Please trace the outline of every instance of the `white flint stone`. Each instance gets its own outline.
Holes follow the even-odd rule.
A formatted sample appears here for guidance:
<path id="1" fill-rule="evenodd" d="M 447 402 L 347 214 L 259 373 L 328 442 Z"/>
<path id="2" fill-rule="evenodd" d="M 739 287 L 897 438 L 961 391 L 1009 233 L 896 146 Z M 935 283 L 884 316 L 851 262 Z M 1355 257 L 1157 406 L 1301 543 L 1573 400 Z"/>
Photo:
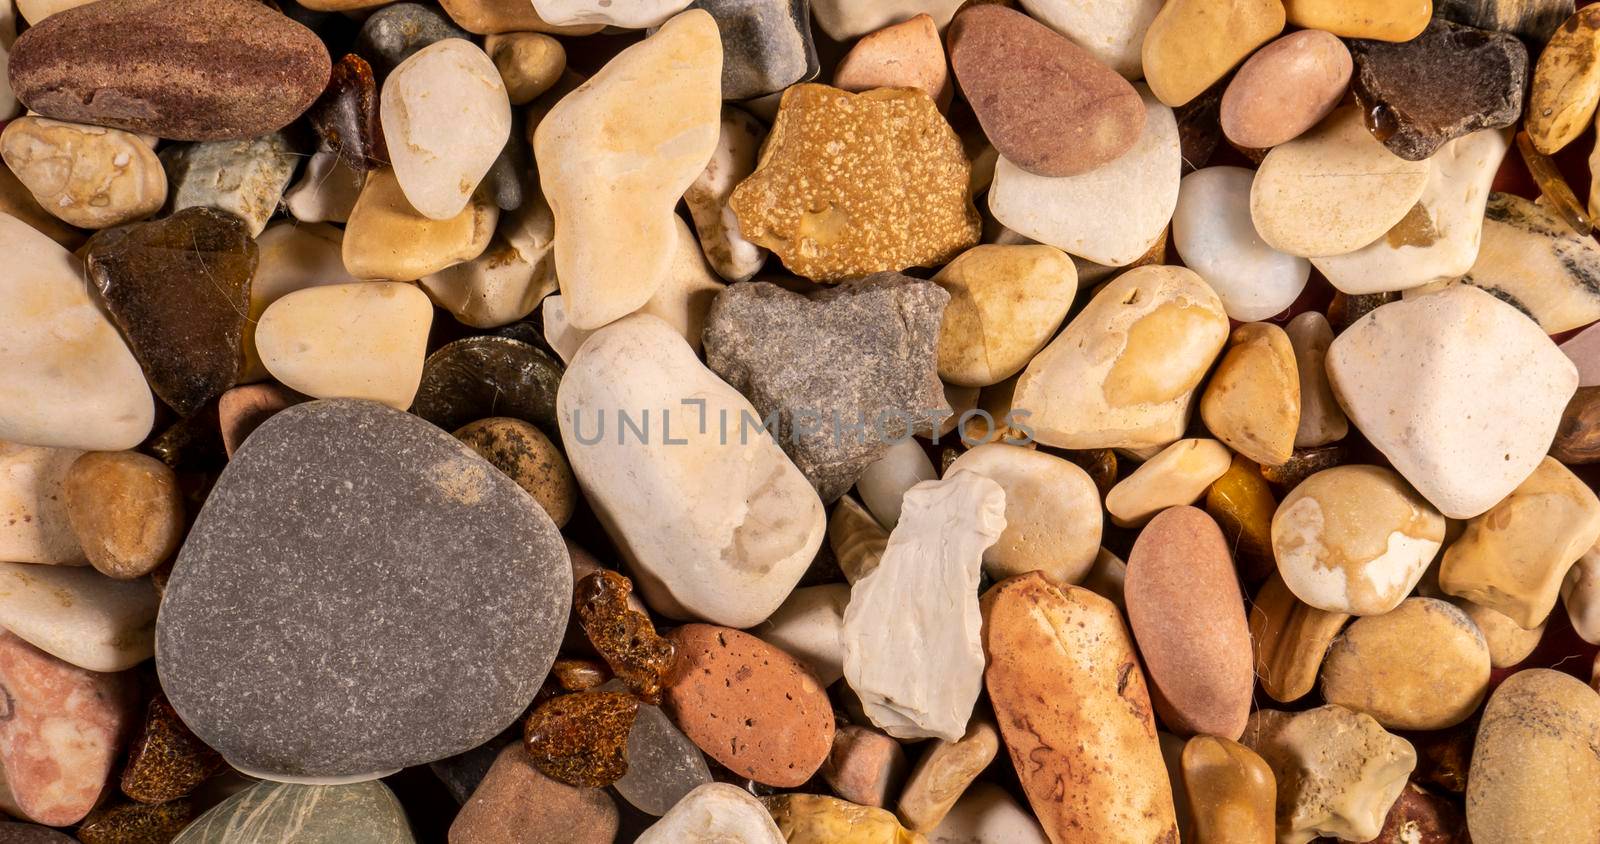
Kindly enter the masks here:
<path id="1" fill-rule="evenodd" d="M 977 591 L 983 554 L 1006 530 L 1006 494 L 999 484 L 974 472 L 956 470 L 942 480 L 922 482 L 906 493 L 901 519 L 891 534 L 879 566 L 853 585 L 842 632 L 845 677 L 872 722 L 893 737 L 961 739 L 982 686 L 985 662 Z"/>
<path id="2" fill-rule="evenodd" d="M 1283 253 L 1263 243 L 1250 217 L 1250 190 L 1255 172 L 1244 168 L 1219 166 L 1201 169 L 1183 177 L 1172 222 L 1172 242 L 1187 267 L 1199 274 L 1215 291 L 1229 317 L 1244 322 L 1264 320 L 1287 309 L 1301 293 L 1309 278 L 1311 262 L 1304 258 Z"/>
<path id="3" fill-rule="evenodd" d="M 636 839 L 636 844 L 785 844 L 785 838 L 762 803 L 743 789 L 724 783 L 709 783 L 696 788 Z"/>

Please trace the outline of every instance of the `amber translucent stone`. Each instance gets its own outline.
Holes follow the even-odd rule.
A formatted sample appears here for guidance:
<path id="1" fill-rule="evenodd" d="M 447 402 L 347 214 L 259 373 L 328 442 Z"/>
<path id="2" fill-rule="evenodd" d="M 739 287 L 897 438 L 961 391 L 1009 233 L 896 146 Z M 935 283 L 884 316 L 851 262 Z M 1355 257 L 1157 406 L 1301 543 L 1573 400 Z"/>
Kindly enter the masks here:
<path id="1" fill-rule="evenodd" d="M 546 776 L 572 786 L 597 788 L 609 785 L 622 777 L 628 770 L 627 749 L 628 737 L 638 710 L 639 701 L 629 694 L 614 692 L 582 692 L 554 698 L 543 703 L 527 719 L 524 730 L 524 741 L 534 765 Z"/>
<path id="2" fill-rule="evenodd" d="M 584 659 L 557 659 L 553 665 L 552 672 L 563 689 L 567 691 L 588 691 L 598 687 L 610 679 L 611 673 L 606 665 L 596 660 Z"/>
<path id="3" fill-rule="evenodd" d="M 347 54 L 334 64 L 327 88 L 306 114 L 324 148 L 336 152 L 351 169 L 363 173 L 386 165 L 388 157 L 380 119 L 378 88 L 369 62 L 355 54 Z"/>
<path id="4" fill-rule="evenodd" d="M 1324 446 L 1296 449 L 1288 461 L 1278 466 L 1262 466 L 1260 471 L 1264 478 L 1287 492 L 1315 473 L 1343 464 L 1348 456 L 1348 450 L 1341 442 Z"/>
<path id="5" fill-rule="evenodd" d="M 1517 147 L 1535 183 L 1546 201 L 1573 231 L 1586 237 L 1590 234 L 1592 224 L 1584 203 L 1578 199 L 1553 160 L 1536 149 L 1526 131 L 1519 131 L 1516 136 Z"/>
<path id="6" fill-rule="evenodd" d="M 1249 613 L 1249 624 L 1255 656 L 1255 669 L 1263 690 L 1276 701 L 1289 702 L 1304 696 L 1314 688 L 1320 666 L 1330 644 L 1350 616 L 1316 609 L 1302 602 L 1288 589 L 1281 576 L 1274 572 L 1258 591 Z"/>
<path id="7" fill-rule="evenodd" d="M 1205 510 L 1216 520 L 1231 548 L 1242 580 L 1251 584 L 1258 583 L 1274 570 L 1275 564 L 1271 542 L 1271 523 L 1277 503 L 1258 465 L 1243 456 L 1235 455 L 1227 472 L 1210 486 L 1205 499 Z"/>
<path id="8" fill-rule="evenodd" d="M 648 616 L 629 607 L 627 598 L 632 591 L 632 583 L 628 578 L 614 571 L 601 570 L 580 579 L 574 591 L 574 605 L 585 633 L 615 674 L 646 702 L 659 705 L 663 685 L 673 666 L 674 650 L 672 643 L 658 635 Z"/>
<path id="9" fill-rule="evenodd" d="M 1182 779 L 1189 802 L 1193 828 L 1184 832 L 1183 841 L 1198 844 L 1272 844 L 1275 838 L 1276 779 L 1270 767 L 1258 754 L 1235 741 L 1215 736 L 1199 735 L 1187 741 L 1181 756 Z"/>
<path id="10" fill-rule="evenodd" d="M 1565 464 L 1574 465 L 1600 462 L 1600 386 L 1579 388 L 1570 400 L 1563 413 L 1549 452 L 1552 457 Z"/>
<path id="11" fill-rule="evenodd" d="M 157 805 L 131 803 L 103 806 L 90 813 L 76 832 L 77 839 L 84 844 L 167 844 L 195 818 L 196 813 L 193 805 L 187 800 L 177 800 Z"/>
<path id="12" fill-rule="evenodd" d="M 121 776 L 120 787 L 124 794 L 140 803 L 161 804 L 186 796 L 202 783 L 223 769 L 225 763 L 219 754 L 194 735 L 182 721 L 165 696 L 158 694 L 146 707 L 145 719 L 130 746 L 127 764 Z"/>
<path id="13" fill-rule="evenodd" d="M 1091 450 L 1061 451 L 1060 455 L 1082 468 L 1094 482 L 1103 500 L 1117 481 L 1118 473 L 1118 461 L 1115 451 L 1111 449 L 1095 449 Z"/>

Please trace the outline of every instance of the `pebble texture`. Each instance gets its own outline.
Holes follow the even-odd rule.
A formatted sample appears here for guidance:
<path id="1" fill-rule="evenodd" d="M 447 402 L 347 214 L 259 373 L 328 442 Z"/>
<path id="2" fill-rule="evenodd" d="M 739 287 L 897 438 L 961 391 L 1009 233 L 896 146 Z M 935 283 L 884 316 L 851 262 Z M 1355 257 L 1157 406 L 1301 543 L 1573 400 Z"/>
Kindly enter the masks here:
<path id="1" fill-rule="evenodd" d="M 12 47 L 9 76 L 15 93 L 29 108 L 47 117 L 143 132 L 173 140 L 213 140 L 251 137 L 280 129 L 301 115 L 322 92 L 332 69 L 327 50 L 312 32 L 263 4 L 247 0 L 105 0 L 55 15 L 25 32 Z"/>
<path id="2" fill-rule="evenodd" d="M 317 786 L 262 782 L 228 798 L 185 828 L 171 844 L 230 844 L 291 840 L 298 844 L 415 844 L 403 807 L 385 785 L 375 782 L 346 785 Z"/>
<path id="3" fill-rule="evenodd" d="M 715 20 L 721 36 L 723 52 L 722 95 L 725 100 L 745 100 L 781 91 L 797 81 L 816 76 L 819 65 L 811 30 L 809 0 L 696 0 L 689 8 L 706 10 Z"/>
<path id="4" fill-rule="evenodd" d="M 0 152 L 6 164 L 45 209 L 67 223 L 84 228 L 97 229 L 141 219 L 159 210 L 167 195 L 167 177 L 154 153 L 141 138 L 123 131 L 26 116 L 8 123 L 0 137 Z"/>
<path id="5" fill-rule="evenodd" d="M 526 493 L 454 438 L 415 418 L 369 402 L 340 400 L 301 404 L 273 416 L 240 449 L 202 511 L 174 567 L 158 624 L 158 671 L 174 706 L 193 729 L 236 767 L 284 777 L 359 777 L 443 758 L 487 741 L 527 707 L 553 659 L 571 598 L 570 565 L 553 525 Z M 298 657 L 310 646 L 328 657 L 314 664 Z"/>
<path id="6" fill-rule="evenodd" d="M 1516 673 L 1496 689 L 1485 709 L 1478 728 L 1467 779 L 1466 808 L 1468 825 L 1474 841 L 1530 843 L 1581 840 L 1600 828 L 1600 754 L 1595 753 L 1595 736 L 1600 733 L 1600 696 L 1573 677 L 1552 670 L 1532 669 Z"/>

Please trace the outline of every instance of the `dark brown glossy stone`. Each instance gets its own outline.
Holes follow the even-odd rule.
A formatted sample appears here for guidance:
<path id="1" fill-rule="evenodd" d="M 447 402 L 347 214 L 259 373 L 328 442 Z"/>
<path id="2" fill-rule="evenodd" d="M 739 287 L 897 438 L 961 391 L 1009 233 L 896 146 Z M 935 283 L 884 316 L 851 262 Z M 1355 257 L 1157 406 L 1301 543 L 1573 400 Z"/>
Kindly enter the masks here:
<path id="1" fill-rule="evenodd" d="M 97 233 L 85 247 L 89 276 L 144 371 L 155 393 L 182 416 L 189 416 L 236 383 L 243 363 L 241 334 L 247 316 L 250 287 L 259 252 L 245 222 L 229 213 L 193 206 L 160 220 L 117 227 Z"/>
<path id="2" fill-rule="evenodd" d="M 524 740 L 533 764 L 546 776 L 568 785 L 599 788 L 615 782 L 627 772 L 627 740 L 640 703 L 633 696 L 618 692 L 580 692 L 555 698 L 538 707 L 525 722 Z"/>
<path id="3" fill-rule="evenodd" d="M 1398 292 L 1385 292 L 1353 295 L 1338 292 L 1333 296 L 1327 311 L 1327 316 L 1336 332 L 1342 332 L 1368 313 L 1383 305 L 1399 300 L 1402 295 Z"/>
<path id="4" fill-rule="evenodd" d="M 218 403 L 207 403 L 190 417 L 178 419 L 150 439 L 144 449 L 179 473 L 216 473 L 226 465 L 228 458 L 219 427 Z M 199 508 L 189 508 L 189 512 L 194 512 Z"/>
<path id="5" fill-rule="evenodd" d="M 122 773 L 120 787 L 125 795 L 141 803 L 161 804 L 187 796 L 203 782 L 222 770 L 225 764 L 221 756 L 194 735 L 183 722 L 164 695 L 157 694 L 147 706 L 144 721 L 130 746 L 127 764 Z"/>
<path id="6" fill-rule="evenodd" d="M 334 64 L 327 87 L 308 112 L 307 116 L 323 147 L 336 152 L 351 169 L 363 173 L 387 164 L 388 156 L 379 113 L 379 93 L 371 67 L 365 59 L 351 52 Z"/>
<path id="7" fill-rule="evenodd" d="M 1555 437 L 1550 449 L 1550 455 L 1565 464 L 1576 465 L 1600 462 L 1600 386 L 1591 386 L 1578 389 L 1563 412 Z"/>
<path id="8" fill-rule="evenodd" d="M 425 362 L 412 412 L 450 432 L 474 421 L 495 416 L 518 418 L 536 424 L 547 433 L 558 436 L 555 402 L 562 369 L 549 355 L 528 343 L 503 337 L 477 336 L 451 342 L 431 354 Z"/>
<path id="9" fill-rule="evenodd" d="M 1118 480 L 1118 461 L 1115 451 L 1111 449 L 1093 449 L 1095 450 L 1062 451 L 1061 456 L 1082 468 L 1094 482 L 1102 498 L 1106 495 Z"/>
<path id="10" fill-rule="evenodd" d="M 1221 99 L 1230 77 L 1226 77 L 1189 102 L 1172 110 L 1177 121 L 1182 159 L 1181 174 L 1185 175 L 1203 167 L 1208 163 L 1223 137 L 1220 121 Z"/>
<path id="11" fill-rule="evenodd" d="M 1475 131 L 1512 125 L 1521 115 L 1528 64 L 1527 48 L 1514 35 L 1469 27 L 1436 17 L 1418 37 L 1402 43 L 1354 39 L 1349 45 L 1355 68 L 1353 87 L 1358 102 L 1365 112 L 1368 128 L 1394 155 L 1417 162 L 1428 158 L 1446 142 Z"/>
<path id="12" fill-rule="evenodd" d="M 611 672 L 608 666 L 601 661 L 589 659 L 557 659 L 553 666 L 552 673 L 563 690 L 571 692 L 589 691 L 601 686 L 611 678 Z"/>
<path id="13" fill-rule="evenodd" d="M 1313 474 L 1343 464 L 1348 458 L 1348 450 L 1341 442 L 1323 446 L 1295 449 L 1289 460 L 1279 466 L 1260 466 L 1261 474 L 1269 482 L 1280 487 L 1284 493 L 1292 489 Z"/>
<path id="14" fill-rule="evenodd" d="M 618 677 L 647 702 L 659 705 L 663 687 L 673 667 L 675 651 L 671 642 L 658 635 L 649 617 L 629 606 L 628 597 L 632 590 L 632 583 L 627 577 L 611 570 L 599 570 L 581 579 L 574 588 L 574 605 L 585 633 Z"/>
<path id="15" fill-rule="evenodd" d="M 18 37 L 10 55 L 10 82 L 19 99 L 41 115 L 67 121 L 114 127 L 184 141 L 249 138 L 278 130 L 298 118 L 324 89 L 330 73 L 330 58 L 322 42 L 309 30 L 256 0 L 102 0 L 52 15 Z"/>
<path id="16" fill-rule="evenodd" d="M 1543 199 L 1567 225 L 1570 229 L 1581 237 L 1587 238 L 1592 228 L 1592 223 L 1585 203 L 1578 199 L 1554 160 L 1537 149 L 1526 130 L 1517 132 L 1515 140 L 1518 151 Z"/>
<path id="17" fill-rule="evenodd" d="M 1546 44 L 1559 26 L 1575 12 L 1575 0 L 1434 0 L 1434 15 L 1477 28 L 1513 33 L 1536 48 Z"/>
<path id="18" fill-rule="evenodd" d="M 169 844 L 177 834 L 196 817 L 195 809 L 191 801 L 181 799 L 157 805 L 127 803 L 103 806 L 90 813 L 75 834 L 82 844 Z"/>
<path id="19" fill-rule="evenodd" d="M 1462 810 L 1449 799 L 1429 792 L 1412 783 L 1408 783 L 1390 808 L 1381 831 L 1371 844 L 1465 844 L 1465 822 Z"/>
<path id="20" fill-rule="evenodd" d="M 1469 721 L 1445 730 L 1416 733 L 1408 736 L 1418 755 L 1418 762 L 1412 777 L 1417 781 L 1442 788 L 1458 795 L 1465 791 L 1478 725 L 1476 720 Z"/>

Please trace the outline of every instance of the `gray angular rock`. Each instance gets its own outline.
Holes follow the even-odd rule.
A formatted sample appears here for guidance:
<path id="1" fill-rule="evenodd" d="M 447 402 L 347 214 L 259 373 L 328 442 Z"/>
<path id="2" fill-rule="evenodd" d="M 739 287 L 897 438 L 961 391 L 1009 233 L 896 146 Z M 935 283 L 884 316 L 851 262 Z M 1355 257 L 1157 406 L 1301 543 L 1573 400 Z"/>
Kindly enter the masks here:
<path id="1" fill-rule="evenodd" d="M 628 738 L 627 756 L 629 765 L 627 773 L 613 784 L 617 792 L 637 809 L 653 816 L 662 816 L 694 789 L 713 780 L 703 752 L 677 728 L 660 708 L 641 702 Z M 614 680 L 606 685 L 612 690 L 623 691 L 623 685 Z"/>
<path id="2" fill-rule="evenodd" d="M 933 283 L 886 271 L 803 296 L 767 282 L 737 283 L 716 296 L 703 334 L 708 367 L 750 399 L 765 420 L 776 417 L 773 435 L 827 503 L 839 498 L 893 442 L 939 422 L 949 411 L 936 370 L 938 336 L 949 294 Z"/>
<path id="3" fill-rule="evenodd" d="M 330 786 L 292 785 L 264 781 L 230 797 L 191 823 L 173 840 L 173 844 L 259 844 L 263 842 L 294 842 L 298 844 L 411 844 L 415 841 L 405 814 L 394 794 L 380 782 Z"/>
<path id="4" fill-rule="evenodd" d="M 403 2 L 385 6 L 368 17 L 357 36 L 353 50 L 370 64 L 375 76 L 381 80 L 398 65 L 413 54 L 434 43 L 449 38 L 472 39 L 471 35 L 455 26 L 447 17 L 435 10 L 417 3 Z"/>
<path id="5" fill-rule="evenodd" d="M 300 156 L 283 133 L 274 133 L 254 138 L 172 145 L 159 154 L 169 182 L 169 210 L 175 211 L 191 207 L 207 207 L 233 213 L 245 221 L 252 237 L 259 236 L 274 213 L 296 169 Z"/>
<path id="6" fill-rule="evenodd" d="M 706 10 L 714 19 L 720 32 L 723 46 L 722 88 L 724 100 L 745 100 L 781 91 L 794 83 L 815 78 L 820 68 L 810 24 L 810 0 L 697 0 L 688 7 Z"/>
<path id="7" fill-rule="evenodd" d="M 565 626 L 572 589 L 570 562 L 556 527 L 525 491 L 447 433 L 414 416 L 365 400 L 327 400 L 296 405 L 271 417 L 238 449 L 201 511 L 174 566 L 157 623 L 157 670 L 172 704 L 195 733 L 243 772 L 284 781 L 363 779 L 459 753 L 489 741 L 525 710 L 551 666 Z"/>

